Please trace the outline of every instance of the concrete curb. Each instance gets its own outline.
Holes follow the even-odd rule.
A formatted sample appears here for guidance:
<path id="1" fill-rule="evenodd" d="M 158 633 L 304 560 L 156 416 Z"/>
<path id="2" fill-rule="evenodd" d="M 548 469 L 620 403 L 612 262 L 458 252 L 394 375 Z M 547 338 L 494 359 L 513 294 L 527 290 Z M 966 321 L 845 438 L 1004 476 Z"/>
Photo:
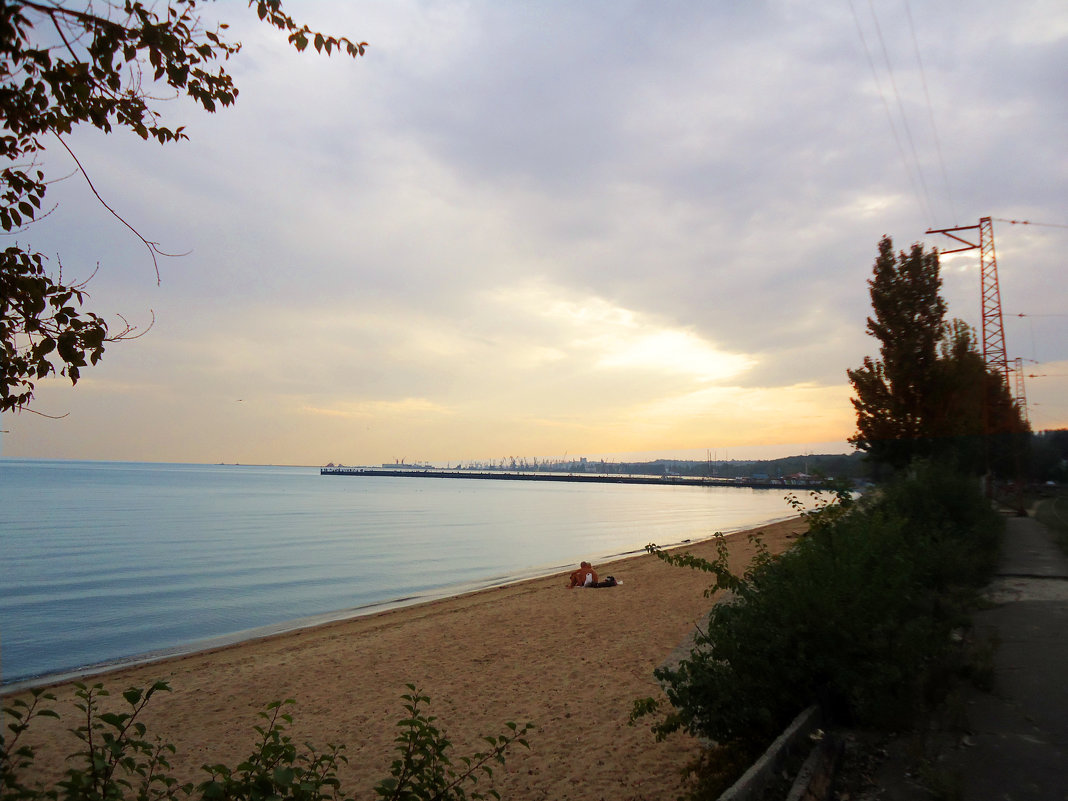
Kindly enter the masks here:
<path id="1" fill-rule="evenodd" d="M 809 737 L 820 725 L 822 716 L 818 707 L 811 706 L 800 714 L 738 780 L 719 797 L 719 801 L 747 801 L 758 798 L 767 786 L 776 779 L 789 757 L 800 749 L 811 747 Z"/>
<path id="2" fill-rule="evenodd" d="M 832 789 L 838 762 L 843 750 L 843 745 L 840 738 L 829 735 L 825 735 L 812 751 L 799 771 L 787 796 L 785 801 L 826 801 L 830 796 Z"/>

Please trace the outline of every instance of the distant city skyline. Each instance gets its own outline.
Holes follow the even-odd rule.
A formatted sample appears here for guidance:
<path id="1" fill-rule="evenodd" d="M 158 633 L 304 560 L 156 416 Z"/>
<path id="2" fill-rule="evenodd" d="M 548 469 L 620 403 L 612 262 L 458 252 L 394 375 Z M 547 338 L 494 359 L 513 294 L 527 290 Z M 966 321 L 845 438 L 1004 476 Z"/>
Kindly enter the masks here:
<path id="1" fill-rule="evenodd" d="M 519 456 L 703 453 L 771 454 L 847 441 L 855 423 L 846 373 L 879 345 L 865 333 L 871 268 L 881 236 L 892 235 L 896 248 L 946 246 L 925 230 L 993 219 L 1009 358 L 1024 357 L 1033 429 L 1068 428 L 1068 294 L 1063 276 L 1068 237 L 1067 95 L 1068 5 L 1052 0 L 979 0 L 969 3 L 731 4 L 516 3 L 312 0 L 290 10 L 310 26 L 370 43 L 361 60 L 296 53 L 242 4 L 207 4 L 207 27 L 224 20 L 244 48 L 228 63 L 240 91 L 236 107 L 208 115 L 179 100 L 161 104 L 169 123 L 184 125 L 191 140 L 165 147 L 127 135 L 76 131 L 67 139 L 108 204 L 163 250 L 188 255 L 160 261 L 161 285 L 143 246 L 96 201 L 66 155 L 53 148 L 46 161 L 55 210 L 17 238 L 49 256 L 66 277 L 92 278 L 88 308 L 153 328 L 141 339 L 112 345 L 74 388 L 60 378 L 40 382 L 36 413 L 2 415 L 1 457 L 265 464 L 385 463 L 402 457 L 439 463 Z M 974 253 L 943 258 L 943 292 L 952 316 L 980 326 L 979 272 Z"/>

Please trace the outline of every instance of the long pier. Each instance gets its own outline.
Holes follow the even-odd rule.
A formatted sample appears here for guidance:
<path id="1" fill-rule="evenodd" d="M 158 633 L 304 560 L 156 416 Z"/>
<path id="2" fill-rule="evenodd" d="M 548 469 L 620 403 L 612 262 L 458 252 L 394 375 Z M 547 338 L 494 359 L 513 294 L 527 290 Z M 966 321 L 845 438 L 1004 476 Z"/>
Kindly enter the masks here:
<path id="1" fill-rule="evenodd" d="M 663 485 L 710 487 L 744 487 L 761 489 L 802 488 L 818 488 L 824 486 L 822 481 L 803 482 L 784 479 L 736 479 L 663 475 L 664 476 L 627 474 L 500 471 L 451 470 L 431 468 L 324 467 L 320 469 L 320 475 L 341 476 L 421 478 L 447 478 L 458 479 L 532 481 Z"/>

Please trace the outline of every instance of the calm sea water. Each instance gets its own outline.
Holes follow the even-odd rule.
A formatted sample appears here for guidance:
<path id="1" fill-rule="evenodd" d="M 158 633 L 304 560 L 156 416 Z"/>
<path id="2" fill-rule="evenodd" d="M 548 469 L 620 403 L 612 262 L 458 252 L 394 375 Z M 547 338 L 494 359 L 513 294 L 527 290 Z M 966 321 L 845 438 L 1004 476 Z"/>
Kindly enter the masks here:
<path id="1" fill-rule="evenodd" d="M 639 550 L 647 543 L 671 544 L 789 516 L 781 490 L 479 481 L 453 479 L 320 476 L 316 468 L 0 460 L 0 667 L 4 684 L 205 646 L 214 639 L 233 640 L 566 569 L 583 559 L 595 560 Z"/>

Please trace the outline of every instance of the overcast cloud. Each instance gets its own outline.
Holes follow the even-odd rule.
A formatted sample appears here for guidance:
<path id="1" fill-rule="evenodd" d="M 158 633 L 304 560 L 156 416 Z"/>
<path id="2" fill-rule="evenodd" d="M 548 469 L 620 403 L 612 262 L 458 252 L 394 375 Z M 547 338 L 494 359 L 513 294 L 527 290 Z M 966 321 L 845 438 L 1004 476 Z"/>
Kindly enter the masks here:
<path id="1" fill-rule="evenodd" d="M 141 340 L 114 345 L 73 391 L 61 380 L 42 383 L 38 409 L 65 419 L 5 415 L 3 456 L 290 463 L 432 461 L 696 450 L 738 455 L 845 448 L 854 423 L 845 371 L 878 347 L 864 332 L 868 277 L 879 237 L 946 247 L 923 231 L 993 217 L 1009 356 L 1026 358 L 1033 426 L 1068 426 L 1068 325 L 1063 254 L 1068 243 L 1068 8 L 1056 0 L 913 4 L 892 0 L 823 3 L 367 2 L 317 0 L 291 9 L 312 26 L 371 43 L 360 61 L 295 53 L 239 2 L 207 7 L 226 18 L 244 49 L 229 65 L 241 91 L 235 108 L 209 116 L 178 100 L 163 108 L 192 140 L 166 149 L 128 136 L 80 132 L 70 140 L 103 197 L 144 235 L 182 258 L 162 260 L 160 287 L 144 247 L 98 204 L 77 175 L 52 187 L 58 210 L 19 238 L 63 259 L 64 274 L 86 275 L 99 260 L 91 307 L 156 326 Z M 950 314 L 979 326 L 978 256 L 973 253 L 943 260 Z M 74 167 L 55 152 L 47 165 L 57 177 Z"/>

